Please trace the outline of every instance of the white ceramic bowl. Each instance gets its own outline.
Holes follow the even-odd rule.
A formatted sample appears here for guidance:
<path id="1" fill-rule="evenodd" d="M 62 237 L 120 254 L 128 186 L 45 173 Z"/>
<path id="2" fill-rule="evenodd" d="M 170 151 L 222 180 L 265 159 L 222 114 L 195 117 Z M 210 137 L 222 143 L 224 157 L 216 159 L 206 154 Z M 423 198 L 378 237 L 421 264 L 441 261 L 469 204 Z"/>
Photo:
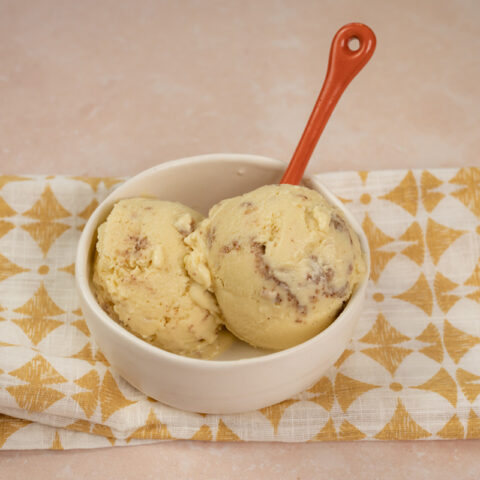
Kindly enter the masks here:
<path id="1" fill-rule="evenodd" d="M 115 202 L 123 198 L 146 195 L 181 202 L 205 214 L 211 206 L 222 199 L 244 193 L 266 184 L 278 183 L 285 168 L 284 162 L 263 157 L 248 155 L 216 154 L 188 158 L 161 164 L 143 172 L 127 181 L 106 198 L 89 218 L 79 241 L 76 260 L 76 282 L 81 304 L 88 326 L 109 362 L 125 379 L 144 393 L 169 405 L 185 410 L 207 413 L 233 413 L 253 410 L 279 402 L 307 388 L 323 375 L 347 347 L 363 305 L 367 280 L 359 286 L 343 311 L 329 327 L 313 338 L 297 346 L 275 353 L 259 351 L 239 342 L 225 355 L 218 360 L 201 360 L 184 357 L 164 351 L 136 337 L 110 318 L 96 302 L 90 283 L 92 260 L 98 225 L 105 220 Z M 359 236 L 367 261 L 370 265 L 368 242 L 360 226 L 339 200 L 317 181 L 307 177 L 304 181 L 308 186 L 321 192 L 342 211 Z"/>

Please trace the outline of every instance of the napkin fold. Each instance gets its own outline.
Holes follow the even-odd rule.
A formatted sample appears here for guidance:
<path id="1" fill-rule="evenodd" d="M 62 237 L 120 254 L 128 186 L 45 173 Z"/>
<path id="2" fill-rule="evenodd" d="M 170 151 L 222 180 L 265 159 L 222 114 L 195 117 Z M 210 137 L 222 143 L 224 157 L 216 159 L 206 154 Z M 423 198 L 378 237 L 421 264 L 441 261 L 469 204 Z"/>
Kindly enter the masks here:
<path id="1" fill-rule="evenodd" d="M 123 179 L 109 178 L 52 176 L 0 176 L 0 449 L 89 448 L 178 439 L 222 441 L 264 441 L 395 440 L 480 438 L 480 168 L 474 168 L 327 173 L 317 177 L 344 201 L 362 225 L 368 237 L 372 253 L 372 268 L 365 307 L 352 342 L 335 364 L 313 387 L 279 404 L 256 411 L 237 415 L 205 415 L 180 411 L 150 399 L 120 378 L 97 348 L 79 307 L 74 286 L 74 256 L 80 232 L 95 207 Z"/>

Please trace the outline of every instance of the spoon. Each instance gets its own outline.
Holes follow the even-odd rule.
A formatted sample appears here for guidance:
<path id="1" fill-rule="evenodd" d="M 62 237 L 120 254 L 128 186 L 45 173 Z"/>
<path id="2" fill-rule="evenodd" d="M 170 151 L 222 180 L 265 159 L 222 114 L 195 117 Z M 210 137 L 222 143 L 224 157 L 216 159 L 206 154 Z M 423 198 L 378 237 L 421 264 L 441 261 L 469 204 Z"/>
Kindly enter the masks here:
<path id="1" fill-rule="evenodd" d="M 304 172 L 319 139 L 340 97 L 352 79 L 356 76 L 369 60 L 374 52 L 376 44 L 376 38 L 372 30 L 366 25 L 359 23 L 351 23 L 342 27 L 336 34 L 332 41 L 327 72 L 321 91 L 296 149 L 280 183 L 296 185 L 301 181 Z M 358 49 L 353 48 L 354 41 L 358 41 Z"/>

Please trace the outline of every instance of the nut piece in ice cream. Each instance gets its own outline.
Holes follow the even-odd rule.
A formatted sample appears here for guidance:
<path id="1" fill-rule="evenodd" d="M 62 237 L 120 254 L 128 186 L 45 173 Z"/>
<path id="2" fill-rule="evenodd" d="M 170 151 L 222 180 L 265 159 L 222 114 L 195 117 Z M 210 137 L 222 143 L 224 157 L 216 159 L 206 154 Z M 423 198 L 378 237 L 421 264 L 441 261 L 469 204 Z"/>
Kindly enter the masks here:
<path id="1" fill-rule="evenodd" d="M 93 283 L 98 302 L 107 313 L 133 333 L 149 342 L 173 353 L 200 358 L 213 358 L 229 346 L 233 338 L 222 326 L 223 321 L 215 297 L 198 283 L 190 279 L 184 267 L 184 258 L 190 249 L 184 244 L 184 237 L 190 234 L 203 217 L 197 212 L 178 203 L 142 198 L 119 200 L 105 222 L 99 227 L 93 275 Z"/>
<path id="2" fill-rule="evenodd" d="M 212 208 L 209 215 L 185 241 L 193 250 L 185 258 L 187 270 L 192 278 L 215 294 L 227 327 L 234 335 L 256 347 L 278 350 L 294 346 L 318 334 L 336 318 L 365 274 L 365 263 L 358 238 L 340 211 L 330 204 L 320 193 L 304 187 L 287 185 L 267 185 L 241 196 L 222 201 Z"/>

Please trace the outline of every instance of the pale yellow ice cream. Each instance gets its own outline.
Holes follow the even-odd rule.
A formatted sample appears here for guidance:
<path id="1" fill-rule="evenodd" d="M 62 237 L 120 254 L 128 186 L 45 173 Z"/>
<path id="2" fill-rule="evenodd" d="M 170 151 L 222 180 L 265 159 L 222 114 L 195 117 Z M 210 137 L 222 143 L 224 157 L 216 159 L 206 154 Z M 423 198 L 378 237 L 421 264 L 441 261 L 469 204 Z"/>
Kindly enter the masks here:
<path id="1" fill-rule="evenodd" d="M 229 346 L 233 338 L 222 326 L 222 318 L 215 297 L 202 286 L 190 279 L 185 270 L 184 257 L 190 250 L 184 243 L 184 237 L 190 234 L 203 217 L 197 212 L 178 203 L 142 198 L 133 198 L 118 202 L 104 223 L 99 227 L 93 275 L 93 283 L 99 303 L 108 314 L 138 336 L 168 351 L 183 355 L 204 358 L 213 358 Z"/>
<path id="2" fill-rule="evenodd" d="M 228 328 L 234 335 L 256 347 L 278 350 L 296 345 L 318 334 L 334 320 L 365 273 L 365 264 L 358 238 L 339 210 L 332 206 L 320 193 L 304 187 L 285 185 L 268 185 L 241 196 L 222 201 L 211 209 L 209 215 L 185 241 L 193 249 L 185 258 L 186 270 L 198 283 L 214 292 Z"/>

